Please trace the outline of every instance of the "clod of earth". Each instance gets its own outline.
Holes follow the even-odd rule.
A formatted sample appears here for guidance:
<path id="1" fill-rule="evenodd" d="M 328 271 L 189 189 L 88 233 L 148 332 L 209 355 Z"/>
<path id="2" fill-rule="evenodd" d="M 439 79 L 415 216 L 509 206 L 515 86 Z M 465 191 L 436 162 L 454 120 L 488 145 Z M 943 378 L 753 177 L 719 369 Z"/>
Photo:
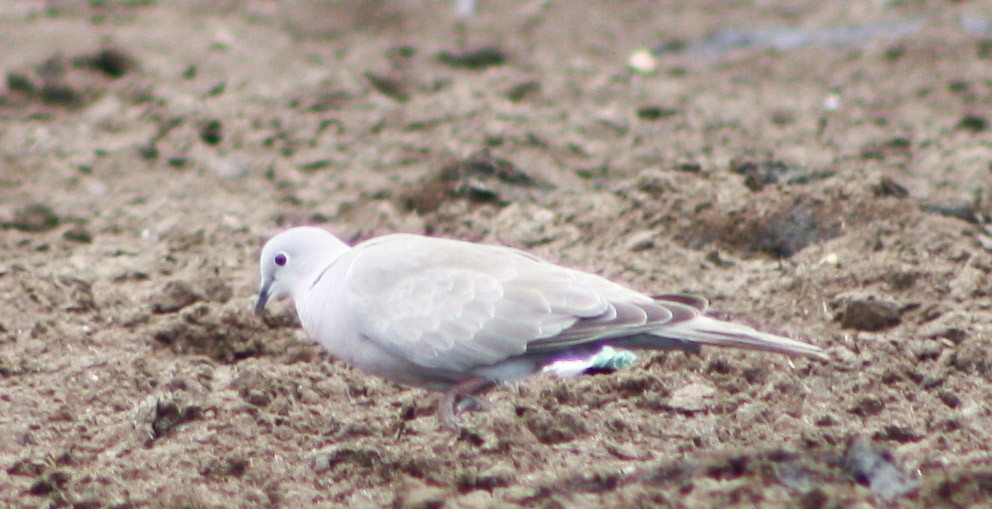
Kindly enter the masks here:
<path id="1" fill-rule="evenodd" d="M 114 79 L 122 77 L 129 72 L 136 66 L 135 61 L 131 56 L 120 50 L 111 48 L 107 48 L 88 55 L 81 55 L 73 59 L 72 62 L 75 66 L 80 67 L 90 68 L 102 73 L 107 76 Z"/>
<path id="2" fill-rule="evenodd" d="M 371 86 L 378 92 L 399 102 L 404 102 L 408 101 L 410 97 L 409 86 L 404 80 L 391 76 L 369 72 L 365 72 L 365 76 Z"/>
<path id="3" fill-rule="evenodd" d="M 199 353 L 223 362 L 232 362 L 265 353 L 265 345 L 259 333 L 260 324 L 256 322 L 247 322 L 236 312 L 227 312 L 218 317 L 211 313 L 208 306 L 201 305 L 192 309 L 190 313 L 183 312 L 182 317 L 173 319 L 159 327 L 153 334 L 154 340 L 170 346 L 172 350 L 178 353 Z"/>
<path id="4" fill-rule="evenodd" d="M 901 322 L 901 313 L 902 307 L 898 302 L 859 292 L 853 292 L 839 295 L 832 303 L 835 313 L 835 319 L 845 328 L 867 331 L 879 331 L 897 325 Z"/>
<path id="5" fill-rule="evenodd" d="M 766 215 L 760 215 L 752 211 L 745 212 L 744 217 L 719 215 L 712 219 L 716 224 L 706 225 L 690 234 L 698 238 L 696 242 L 718 240 L 752 251 L 769 254 L 777 257 L 788 258 L 810 245 L 836 237 L 840 234 L 840 228 L 835 219 L 828 216 L 828 207 L 813 197 L 799 197 L 794 202 L 782 204 L 778 209 Z"/>
<path id="6" fill-rule="evenodd" d="M 906 188 L 890 177 L 886 176 L 881 179 L 878 184 L 875 185 L 871 188 L 876 196 L 889 196 L 902 199 L 908 197 L 909 193 Z"/>
<path id="7" fill-rule="evenodd" d="M 987 130 L 988 126 L 988 121 L 984 116 L 976 115 L 966 115 L 959 121 L 955 127 L 959 130 L 969 131 L 975 133 Z"/>
<path id="8" fill-rule="evenodd" d="M 93 236 L 89 231 L 80 225 L 77 225 L 67 230 L 63 234 L 63 238 L 69 241 L 88 244 L 93 242 Z"/>
<path id="9" fill-rule="evenodd" d="M 492 203 L 504 206 L 515 197 L 521 194 L 516 188 L 531 189 L 547 189 L 551 187 L 526 173 L 507 160 L 494 156 L 484 149 L 466 159 L 452 163 L 444 167 L 436 174 L 403 194 L 400 198 L 405 208 L 423 214 L 436 211 L 451 199 L 464 199 L 477 204 Z"/>
<path id="10" fill-rule="evenodd" d="M 200 300 L 200 295 L 192 289 L 190 285 L 182 281 L 176 280 L 167 283 L 160 293 L 153 297 L 152 311 L 157 314 L 173 313 L 182 309 Z"/>
<path id="11" fill-rule="evenodd" d="M 35 93 L 36 89 L 35 85 L 28 75 L 14 71 L 12 71 L 7 74 L 6 83 L 7 81 L 7 88 L 11 91 L 31 96 Z"/>
<path id="12" fill-rule="evenodd" d="M 195 403 L 189 403 L 168 398 L 161 398 L 156 400 L 150 419 L 150 436 L 153 440 L 159 438 L 169 433 L 177 427 L 184 423 L 197 419 L 202 416 L 202 409 L 200 405 Z"/>
<path id="13" fill-rule="evenodd" d="M 582 416 L 575 410 L 560 407 L 554 414 L 544 409 L 539 409 L 525 413 L 524 420 L 527 427 L 539 442 L 546 444 L 559 444 L 573 441 L 590 432 L 589 428 Z"/>
<path id="14" fill-rule="evenodd" d="M 541 89 L 540 82 L 528 80 L 517 84 L 508 90 L 506 94 L 507 98 L 514 102 L 518 102 L 538 94 Z"/>
<path id="15" fill-rule="evenodd" d="M 16 211 L 12 220 L 4 223 L 3 226 L 6 229 L 14 229 L 25 232 L 43 232 L 51 230 L 57 227 L 61 222 L 60 218 L 49 206 L 42 204 L 32 204 Z"/>
<path id="16" fill-rule="evenodd" d="M 741 160 L 731 161 L 730 171 L 745 176 L 745 187 L 755 192 L 760 191 L 767 185 L 776 183 L 793 184 L 803 184 L 833 176 L 833 171 L 810 171 L 805 165 L 788 163 L 776 160 L 763 160 L 759 161 Z"/>
<path id="17" fill-rule="evenodd" d="M 223 139 L 223 126 L 220 120 L 216 119 L 209 119 L 201 122 L 199 131 L 200 137 L 203 141 L 209 145 L 218 145 Z"/>
<path id="18" fill-rule="evenodd" d="M 860 439 L 855 439 L 850 442 L 842 460 L 843 467 L 847 470 L 860 482 L 867 485 L 871 491 L 886 501 L 891 501 L 918 488 L 920 483 L 903 473 L 893 462 L 890 453 L 870 442 Z"/>

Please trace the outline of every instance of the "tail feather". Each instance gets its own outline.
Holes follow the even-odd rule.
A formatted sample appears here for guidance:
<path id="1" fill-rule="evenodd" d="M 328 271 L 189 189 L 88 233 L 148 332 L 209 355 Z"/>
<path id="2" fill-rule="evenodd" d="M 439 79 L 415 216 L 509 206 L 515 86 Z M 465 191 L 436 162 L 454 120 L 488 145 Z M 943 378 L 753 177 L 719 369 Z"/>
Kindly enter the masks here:
<path id="1" fill-rule="evenodd" d="M 819 347 L 808 343 L 760 331 L 748 326 L 719 320 L 705 316 L 699 316 L 693 319 L 671 324 L 650 334 L 663 340 L 663 344 L 669 344 L 673 339 L 703 345 L 764 351 L 792 355 L 800 355 L 828 360 L 829 356 Z"/>

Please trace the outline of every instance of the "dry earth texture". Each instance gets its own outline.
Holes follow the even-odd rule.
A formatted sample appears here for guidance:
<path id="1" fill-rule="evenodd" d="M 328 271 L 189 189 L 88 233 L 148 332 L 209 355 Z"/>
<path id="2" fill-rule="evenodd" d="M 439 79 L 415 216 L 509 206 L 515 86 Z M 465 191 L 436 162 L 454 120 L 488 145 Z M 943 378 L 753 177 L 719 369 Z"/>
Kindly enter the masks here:
<path id="1" fill-rule="evenodd" d="M 660 507 L 743 506 L 852 507 L 964 507 L 988 504 L 992 493 L 992 240 L 991 233 L 992 5 L 978 1 L 594 2 L 485 0 L 472 17 L 460 18 L 452 1 L 8 1 L 0 11 L 0 346 L 0 506 L 21 507 Z M 434 396 L 363 375 L 327 357 L 299 331 L 292 308 L 280 302 L 264 320 L 251 315 L 260 246 L 273 232 L 298 224 L 321 224 L 353 242 L 387 232 L 406 231 L 511 245 L 654 292 L 689 292 L 709 297 L 715 312 L 809 338 L 830 352 L 832 363 L 731 351 L 642 355 L 635 367 L 564 380 L 544 376 L 491 392 L 493 410 L 466 415 L 464 430 L 451 434 L 433 417 Z M 654 48 L 632 70 L 627 62 L 638 48 Z"/>

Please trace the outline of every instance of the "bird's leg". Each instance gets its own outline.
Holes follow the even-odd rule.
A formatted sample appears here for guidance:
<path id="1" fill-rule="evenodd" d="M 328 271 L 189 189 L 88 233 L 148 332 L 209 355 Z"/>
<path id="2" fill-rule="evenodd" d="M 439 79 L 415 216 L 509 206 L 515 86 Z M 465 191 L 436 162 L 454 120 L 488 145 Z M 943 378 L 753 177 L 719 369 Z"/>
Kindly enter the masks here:
<path id="1" fill-rule="evenodd" d="M 459 382 L 443 392 L 438 402 L 437 412 L 445 426 L 452 430 L 457 429 L 460 420 L 457 415 L 461 410 L 458 405 L 462 398 L 466 398 L 477 406 L 485 409 L 489 408 L 489 403 L 476 397 L 474 395 L 494 385 L 492 380 L 479 377 L 474 377 Z"/>

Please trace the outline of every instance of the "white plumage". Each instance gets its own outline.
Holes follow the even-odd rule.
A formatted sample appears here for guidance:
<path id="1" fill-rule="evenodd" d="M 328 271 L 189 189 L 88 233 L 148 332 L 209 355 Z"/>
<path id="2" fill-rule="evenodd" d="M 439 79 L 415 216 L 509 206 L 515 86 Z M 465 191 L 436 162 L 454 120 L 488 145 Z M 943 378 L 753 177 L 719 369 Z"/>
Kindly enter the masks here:
<path id="1" fill-rule="evenodd" d="M 351 248 L 323 229 L 302 226 L 278 234 L 265 245 L 260 259 L 261 285 L 256 311 L 260 313 L 270 298 L 288 296 L 294 301 L 305 331 L 333 355 L 363 370 L 405 384 L 446 392 L 438 411 L 449 426 L 457 421 L 453 407 L 459 399 L 499 383 L 520 379 L 559 359 L 594 353 L 606 345 L 632 349 L 677 349 L 698 351 L 700 345 L 726 346 L 824 358 L 823 350 L 813 345 L 704 316 L 706 300 L 680 295 L 651 297 L 590 273 L 555 265 L 515 249 L 407 234 L 388 235 L 372 239 Z"/>

